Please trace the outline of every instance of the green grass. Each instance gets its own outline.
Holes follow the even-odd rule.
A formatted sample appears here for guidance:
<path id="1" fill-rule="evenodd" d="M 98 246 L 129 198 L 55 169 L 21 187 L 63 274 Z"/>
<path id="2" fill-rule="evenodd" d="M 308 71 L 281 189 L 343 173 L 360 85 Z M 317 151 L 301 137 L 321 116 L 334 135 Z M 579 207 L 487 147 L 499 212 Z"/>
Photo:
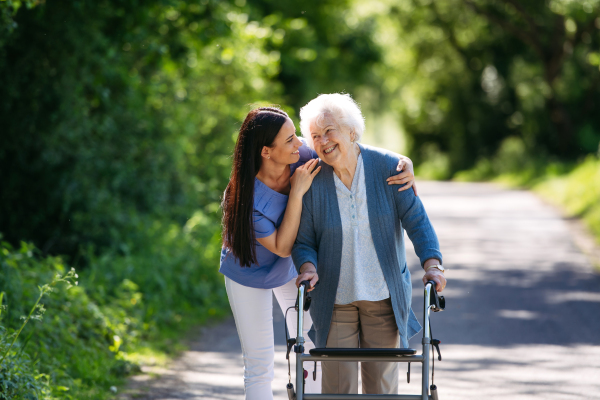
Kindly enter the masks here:
<path id="1" fill-rule="evenodd" d="M 473 169 L 455 174 L 454 179 L 458 181 L 492 181 L 509 187 L 530 189 L 549 202 L 562 208 L 567 216 L 580 218 L 587 226 L 595 237 L 598 244 L 600 243 L 600 150 L 598 155 L 591 155 L 577 163 L 565 163 L 539 156 L 531 156 L 520 139 L 516 138 L 509 138 L 502 145 L 496 156 L 490 159 L 481 159 Z"/>
<path id="2" fill-rule="evenodd" d="M 596 238 L 600 245 L 600 159 L 590 156 L 575 167 L 568 173 L 564 175 L 546 178 L 537 183 L 533 186 L 533 190 L 540 195 L 551 202 L 562 207 L 569 216 L 579 217 L 584 221 Z"/>
<path id="3" fill-rule="evenodd" d="M 594 156 L 590 156 L 578 164 L 568 164 L 552 163 L 542 168 L 526 168 L 519 172 L 507 172 L 485 179 L 509 187 L 530 189 L 551 203 L 562 208 L 567 216 L 581 218 L 594 235 L 600 245 L 600 159 Z M 456 180 L 464 181 L 485 180 L 483 179 L 474 179 L 467 172 L 458 175 Z"/>

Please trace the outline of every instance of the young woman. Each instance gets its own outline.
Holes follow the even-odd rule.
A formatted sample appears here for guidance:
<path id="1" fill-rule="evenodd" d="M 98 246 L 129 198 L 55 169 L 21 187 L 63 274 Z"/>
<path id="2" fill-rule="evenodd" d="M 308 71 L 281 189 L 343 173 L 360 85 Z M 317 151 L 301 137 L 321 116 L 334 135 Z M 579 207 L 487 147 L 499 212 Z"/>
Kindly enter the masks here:
<path id="1" fill-rule="evenodd" d="M 274 294 L 283 312 L 295 304 L 297 290 L 295 283 L 297 273 L 290 256 L 299 226 L 302 209 L 302 197 L 310 187 L 313 179 L 321 167 L 315 168 L 318 156 L 296 136 L 294 124 L 285 112 L 276 108 L 267 107 L 252 110 L 243 122 L 235 148 L 231 178 L 223 197 L 223 246 L 219 271 L 225 275 L 226 288 L 241 343 L 244 363 L 245 400 L 273 400 L 271 384 L 274 376 L 274 339 L 272 325 L 272 294 Z M 414 176 L 409 170 L 387 179 L 389 184 L 407 184 L 399 190 L 405 190 L 414 185 Z M 310 313 L 304 313 L 305 347 L 307 351 L 315 347 L 306 334 L 312 325 Z M 321 386 L 319 370 L 317 380 L 307 379 L 306 393 L 320 393 Z M 286 321 L 289 332 L 296 332 L 296 318 L 292 307 Z M 411 162 L 407 157 L 399 162 L 398 171 L 411 166 Z"/>

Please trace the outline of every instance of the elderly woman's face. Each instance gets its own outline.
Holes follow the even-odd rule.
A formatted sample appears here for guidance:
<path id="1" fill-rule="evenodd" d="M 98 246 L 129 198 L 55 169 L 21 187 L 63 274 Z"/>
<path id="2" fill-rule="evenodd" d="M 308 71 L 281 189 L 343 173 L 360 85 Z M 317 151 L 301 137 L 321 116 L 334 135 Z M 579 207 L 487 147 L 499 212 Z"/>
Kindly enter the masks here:
<path id="1" fill-rule="evenodd" d="M 326 114 L 321 122 L 321 126 L 317 125 L 316 121 L 312 121 L 309 128 L 314 148 L 321 160 L 330 165 L 334 166 L 346 158 L 352 148 L 351 133 L 346 129 L 341 128 L 331 116 Z"/>

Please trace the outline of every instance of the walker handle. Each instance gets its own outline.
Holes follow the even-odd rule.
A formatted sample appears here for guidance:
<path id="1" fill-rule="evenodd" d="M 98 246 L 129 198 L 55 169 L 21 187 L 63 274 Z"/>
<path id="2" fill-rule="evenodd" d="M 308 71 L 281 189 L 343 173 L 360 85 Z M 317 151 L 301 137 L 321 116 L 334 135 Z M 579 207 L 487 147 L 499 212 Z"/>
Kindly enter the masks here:
<path id="1" fill-rule="evenodd" d="M 435 312 L 443 311 L 445 308 L 445 299 L 443 296 L 439 296 L 437 293 L 436 288 L 437 285 L 435 281 L 431 280 L 426 283 L 432 285 L 432 287 L 430 291 L 430 305 L 432 306 L 432 310 Z"/>
<path id="2" fill-rule="evenodd" d="M 304 285 L 304 292 L 305 294 L 303 307 L 302 307 L 304 311 L 308 311 L 310 307 L 311 301 L 312 300 L 310 294 L 307 290 L 311 288 L 310 281 L 306 280 L 305 280 L 300 283 L 299 287 Z M 298 309 L 298 304 L 299 300 L 297 297 L 295 307 L 297 311 Z"/>
<path id="3" fill-rule="evenodd" d="M 309 289 L 311 288 L 310 281 L 306 280 L 305 280 L 301 282 L 300 285 L 304 285 L 305 286 L 305 290 Z"/>

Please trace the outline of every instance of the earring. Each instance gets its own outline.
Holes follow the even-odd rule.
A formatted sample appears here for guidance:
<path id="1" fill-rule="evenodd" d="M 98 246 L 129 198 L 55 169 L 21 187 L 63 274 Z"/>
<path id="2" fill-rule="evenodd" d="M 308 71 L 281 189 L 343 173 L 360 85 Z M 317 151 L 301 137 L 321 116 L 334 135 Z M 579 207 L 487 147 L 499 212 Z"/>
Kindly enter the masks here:
<path id="1" fill-rule="evenodd" d="M 270 156 L 267 156 L 267 159 L 270 159 Z"/>

